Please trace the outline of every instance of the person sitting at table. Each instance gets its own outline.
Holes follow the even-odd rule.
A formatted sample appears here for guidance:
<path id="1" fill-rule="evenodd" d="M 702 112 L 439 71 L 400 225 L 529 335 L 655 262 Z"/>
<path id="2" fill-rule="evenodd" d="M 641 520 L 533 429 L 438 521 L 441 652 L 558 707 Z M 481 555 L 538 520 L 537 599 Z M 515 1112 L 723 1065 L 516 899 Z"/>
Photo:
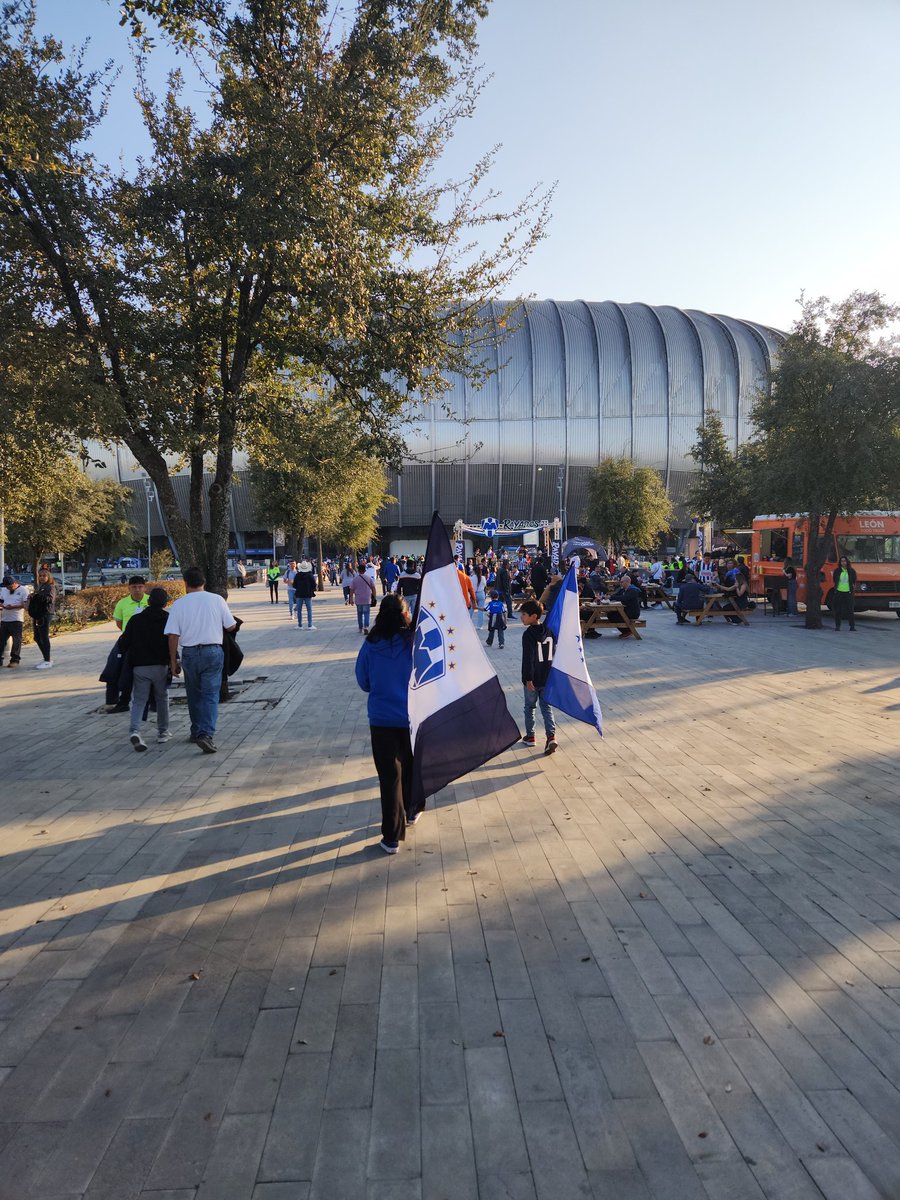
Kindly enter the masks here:
<path id="1" fill-rule="evenodd" d="M 726 576 L 726 583 L 720 586 L 718 590 L 724 595 L 730 597 L 741 611 L 746 611 L 750 607 L 748 582 L 733 560 L 728 560 L 731 567 Z M 727 615 L 726 620 L 733 624 L 742 624 L 742 619 L 736 615 Z M 730 605 L 721 604 L 716 607 L 727 613 L 730 609 Z"/>
<path id="2" fill-rule="evenodd" d="M 609 598 L 611 602 L 621 603 L 628 618 L 633 621 L 640 618 L 641 604 L 641 590 L 633 584 L 630 574 L 624 574 L 621 578 L 621 586 Z M 609 611 L 608 620 L 612 623 L 624 625 L 623 615 L 617 612 Z M 620 637 L 628 637 L 633 636 L 631 629 L 626 627 L 619 630 Z"/>
<path id="3" fill-rule="evenodd" d="M 688 624 L 686 613 L 700 610 L 704 607 L 705 597 L 712 593 L 713 589 L 699 581 L 693 571 L 688 570 L 679 588 L 674 608 L 678 624 Z"/>

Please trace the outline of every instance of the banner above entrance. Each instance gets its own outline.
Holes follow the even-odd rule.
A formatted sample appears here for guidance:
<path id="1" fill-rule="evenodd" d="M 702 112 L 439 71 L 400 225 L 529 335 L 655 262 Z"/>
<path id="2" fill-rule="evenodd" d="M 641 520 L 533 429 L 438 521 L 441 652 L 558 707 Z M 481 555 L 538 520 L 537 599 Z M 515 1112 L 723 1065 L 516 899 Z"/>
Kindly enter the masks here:
<path id="1" fill-rule="evenodd" d="M 537 523 L 524 521 L 508 521 L 502 522 L 492 517 L 483 519 L 479 525 L 460 524 L 463 531 L 468 534 L 478 535 L 490 538 L 501 537 L 508 537 L 536 533 L 548 527 L 549 521 L 543 520 Z"/>

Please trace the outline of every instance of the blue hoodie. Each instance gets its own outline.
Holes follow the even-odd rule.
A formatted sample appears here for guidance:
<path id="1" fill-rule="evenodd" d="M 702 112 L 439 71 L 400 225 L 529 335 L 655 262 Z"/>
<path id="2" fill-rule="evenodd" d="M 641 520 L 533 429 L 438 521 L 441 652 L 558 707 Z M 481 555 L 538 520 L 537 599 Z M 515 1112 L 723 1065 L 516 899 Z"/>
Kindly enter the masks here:
<path id="1" fill-rule="evenodd" d="M 368 637 L 362 642 L 356 663 L 356 678 L 361 689 L 368 693 L 368 719 L 371 726 L 409 728 L 407 695 L 412 666 L 412 637 L 397 634 L 389 640 L 370 641 Z"/>

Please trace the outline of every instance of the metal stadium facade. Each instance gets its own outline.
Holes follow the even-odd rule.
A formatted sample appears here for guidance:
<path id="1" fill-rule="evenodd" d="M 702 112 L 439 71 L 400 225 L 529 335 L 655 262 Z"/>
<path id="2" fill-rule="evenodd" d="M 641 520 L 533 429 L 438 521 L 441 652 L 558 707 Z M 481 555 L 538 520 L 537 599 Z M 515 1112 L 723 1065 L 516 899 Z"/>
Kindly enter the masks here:
<path id="1" fill-rule="evenodd" d="M 454 377 L 447 405 L 459 419 L 453 420 L 433 406 L 419 412 L 406 440 L 415 459 L 390 481 L 397 503 L 382 514 L 386 533 L 424 527 L 437 508 L 449 523 L 459 517 L 472 524 L 492 515 L 504 521 L 538 521 L 558 514 L 558 467 L 563 467 L 564 506 L 570 529 L 583 523 L 588 472 L 605 455 L 623 455 L 659 471 L 676 506 L 681 502 L 695 465 L 688 455 L 701 419 L 709 412 L 719 412 L 733 446 L 747 438 L 750 411 L 783 335 L 758 323 L 691 310 L 609 302 L 558 302 L 548 300 L 526 303 L 490 365 L 494 371 L 478 391 L 462 377 Z M 484 317 L 494 323 L 503 310 L 498 305 Z"/>
<path id="2" fill-rule="evenodd" d="M 718 412 L 733 446 L 747 438 L 749 413 L 784 334 L 754 322 L 673 307 L 628 303 L 542 300 L 524 304 L 487 363 L 491 374 L 477 390 L 464 377 L 453 377 L 444 405 L 428 405 L 410 413 L 406 434 L 411 457 L 401 473 L 390 475 L 389 490 L 398 500 L 382 512 L 383 547 L 403 547 L 424 536 L 436 508 L 449 526 L 459 519 L 475 527 L 485 518 L 533 524 L 556 517 L 561 510 L 558 486 L 562 467 L 562 503 L 570 533 L 583 525 L 588 472 L 604 455 L 624 455 L 659 471 L 682 519 L 684 494 L 695 464 L 687 454 L 704 414 Z M 158 506 L 146 504 L 140 469 L 121 446 L 112 457 L 96 447 L 108 467 L 99 473 L 115 477 L 134 490 L 134 524 L 159 539 L 166 536 Z M 258 528 L 243 460 L 237 460 L 232 505 L 233 542 L 238 550 L 271 544 L 271 532 Z M 484 313 L 485 326 L 494 331 L 505 307 L 497 304 Z M 187 510 L 188 477 L 174 478 L 179 503 Z"/>

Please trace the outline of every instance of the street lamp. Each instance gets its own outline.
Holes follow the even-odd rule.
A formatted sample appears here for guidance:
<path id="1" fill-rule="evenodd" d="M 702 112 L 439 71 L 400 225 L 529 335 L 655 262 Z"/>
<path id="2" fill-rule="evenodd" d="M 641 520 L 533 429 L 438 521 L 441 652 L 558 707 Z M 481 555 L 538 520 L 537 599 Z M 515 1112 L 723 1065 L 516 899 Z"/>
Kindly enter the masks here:
<path id="1" fill-rule="evenodd" d="M 146 497 L 147 542 L 148 548 L 148 573 L 150 568 L 152 551 L 151 532 L 151 524 L 150 507 L 151 503 L 156 497 L 154 486 L 152 480 L 148 478 L 143 479 Z"/>

